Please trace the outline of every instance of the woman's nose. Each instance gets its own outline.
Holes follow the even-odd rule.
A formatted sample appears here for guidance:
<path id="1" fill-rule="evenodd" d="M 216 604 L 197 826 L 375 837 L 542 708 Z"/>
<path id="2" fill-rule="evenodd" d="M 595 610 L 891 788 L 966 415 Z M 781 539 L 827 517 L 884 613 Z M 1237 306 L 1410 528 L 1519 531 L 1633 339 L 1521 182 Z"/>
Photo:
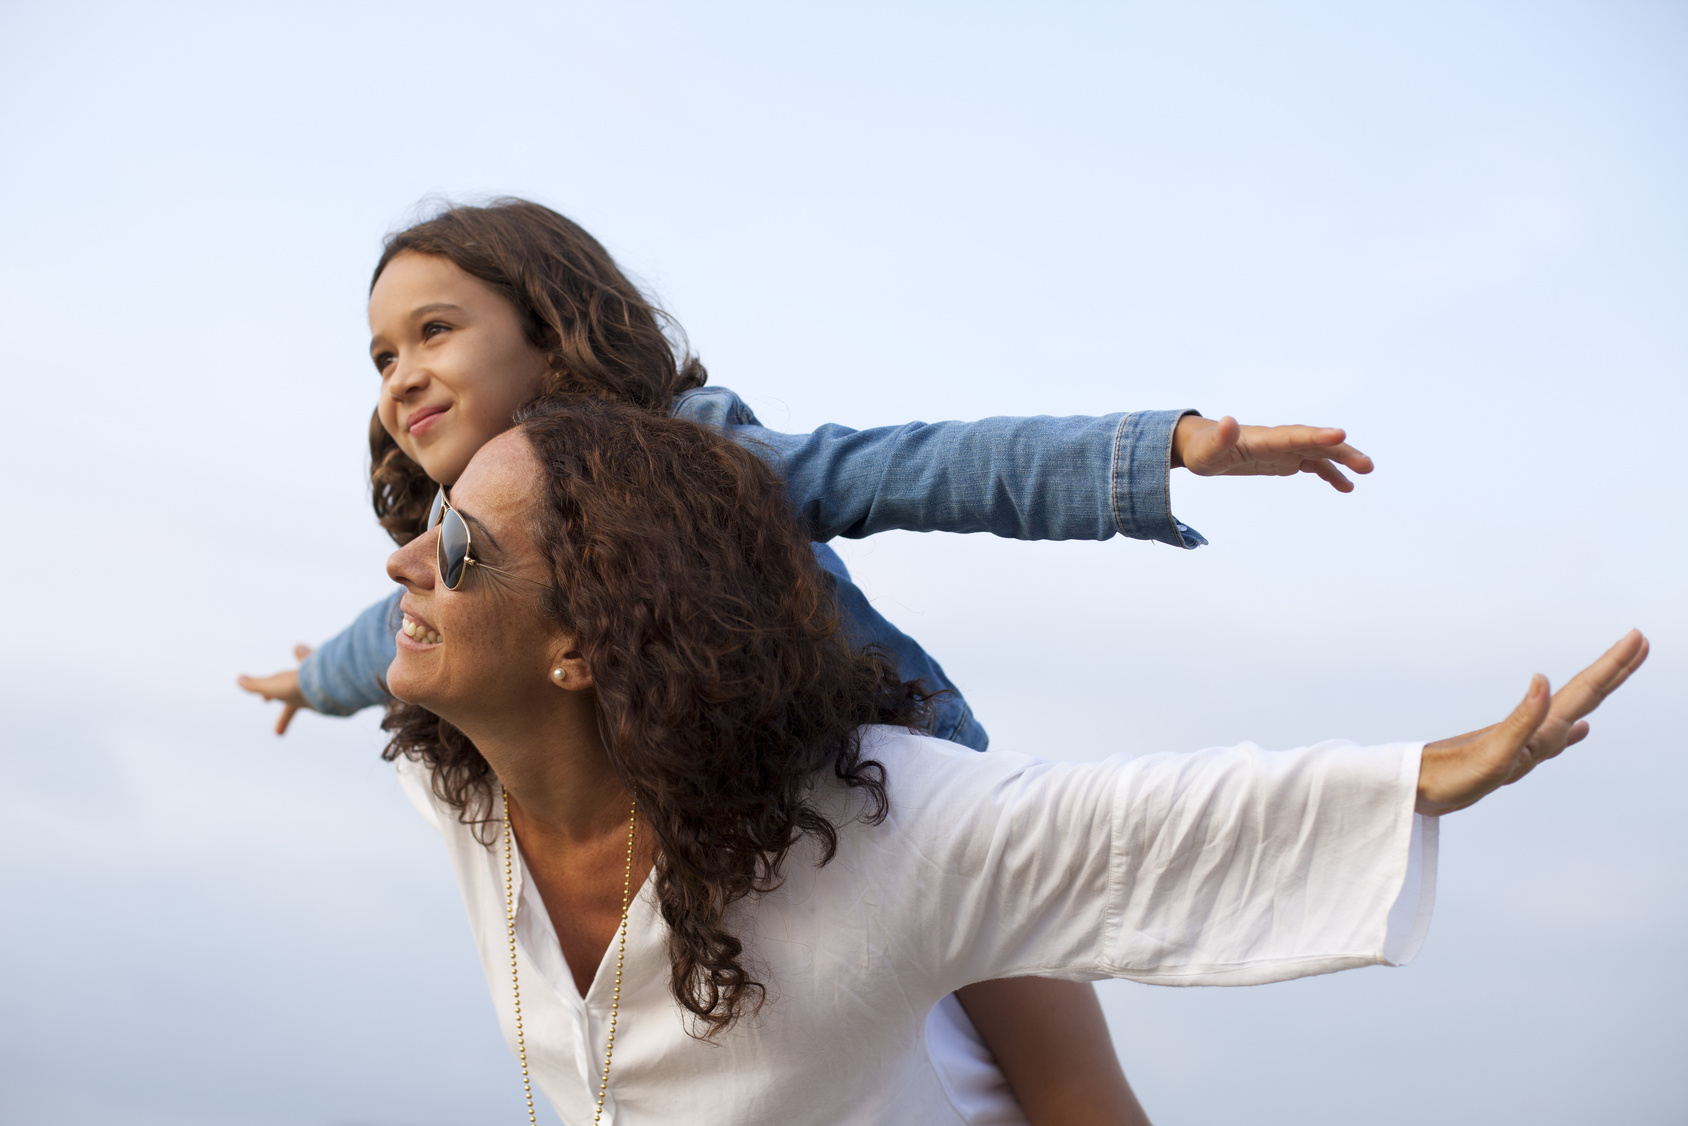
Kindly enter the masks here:
<path id="1" fill-rule="evenodd" d="M 436 575 L 433 557 L 433 548 L 438 532 L 432 531 L 417 537 L 390 555 L 387 564 L 387 573 L 394 581 L 414 590 L 430 590 L 434 588 Z"/>

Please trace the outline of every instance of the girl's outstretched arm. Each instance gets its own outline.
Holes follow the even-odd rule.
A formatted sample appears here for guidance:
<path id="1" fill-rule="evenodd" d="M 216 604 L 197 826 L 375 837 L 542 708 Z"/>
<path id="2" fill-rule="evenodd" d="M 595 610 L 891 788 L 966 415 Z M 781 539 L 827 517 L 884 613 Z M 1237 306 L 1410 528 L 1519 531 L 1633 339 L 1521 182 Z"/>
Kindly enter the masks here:
<path id="1" fill-rule="evenodd" d="M 958 989 L 956 996 L 994 1056 L 1032 1126 L 1151 1126 L 1122 1071 L 1093 984 L 1030 976 L 981 982 Z"/>

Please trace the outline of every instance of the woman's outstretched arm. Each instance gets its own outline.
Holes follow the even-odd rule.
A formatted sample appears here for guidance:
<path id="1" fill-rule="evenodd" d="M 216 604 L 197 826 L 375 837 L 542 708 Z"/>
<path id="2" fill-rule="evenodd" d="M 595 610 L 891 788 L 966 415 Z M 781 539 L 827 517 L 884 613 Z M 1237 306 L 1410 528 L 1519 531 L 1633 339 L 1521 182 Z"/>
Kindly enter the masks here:
<path id="1" fill-rule="evenodd" d="M 1249 985 L 1411 959 L 1422 940 L 1435 880 L 1437 819 L 1516 779 L 1584 734 L 1583 718 L 1646 658 L 1646 639 L 1631 633 L 1550 701 L 1541 682 L 1510 718 L 1481 732 L 1426 745 L 1416 742 L 1363 747 L 1337 741 L 1274 754 L 1251 745 L 1087 763 L 1053 763 L 1004 752 L 975 756 L 884 733 L 866 750 L 885 763 L 892 781 L 891 809 L 883 830 L 862 834 L 862 871 L 873 871 L 875 891 L 921 922 L 902 936 L 892 961 L 899 975 L 927 979 L 937 997 L 971 983 L 1009 977 L 1118 977 L 1165 985 Z"/>
<path id="2" fill-rule="evenodd" d="M 1033 1126 L 1148 1126 L 1149 1122 L 1120 1068 L 1092 985 L 1046 978 L 1026 977 L 981 982 L 958 989 L 957 997 L 992 1052 Z M 1502 723 L 1426 745 L 1420 757 L 1416 810 L 1422 816 L 1437 816 L 1465 808 L 1501 786 L 1517 781 L 1538 765 L 1588 736 L 1587 716 L 1646 660 L 1650 645 L 1638 631 L 1632 631 L 1550 698 L 1546 677 L 1534 676 L 1524 699 Z"/>

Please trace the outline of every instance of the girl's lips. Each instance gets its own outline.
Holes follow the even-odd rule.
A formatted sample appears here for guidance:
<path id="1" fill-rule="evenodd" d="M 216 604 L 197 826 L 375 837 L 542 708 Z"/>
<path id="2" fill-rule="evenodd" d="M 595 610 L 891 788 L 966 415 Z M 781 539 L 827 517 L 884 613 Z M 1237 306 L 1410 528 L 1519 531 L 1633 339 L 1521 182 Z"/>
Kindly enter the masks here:
<path id="1" fill-rule="evenodd" d="M 414 437 L 418 437 L 428 430 L 448 411 L 449 407 L 442 406 L 421 410 L 409 423 L 407 429 L 409 434 Z"/>

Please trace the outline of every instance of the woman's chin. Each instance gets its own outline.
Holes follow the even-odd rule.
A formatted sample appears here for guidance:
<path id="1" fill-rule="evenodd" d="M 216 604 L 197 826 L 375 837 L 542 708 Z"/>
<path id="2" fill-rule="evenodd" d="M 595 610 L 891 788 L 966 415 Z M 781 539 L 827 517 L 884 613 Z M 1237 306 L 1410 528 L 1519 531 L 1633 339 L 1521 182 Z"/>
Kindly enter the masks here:
<path id="1" fill-rule="evenodd" d="M 429 690 L 429 682 L 433 677 L 418 674 L 422 671 L 410 667 L 409 655 L 401 650 L 389 667 L 386 680 L 387 693 L 400 702 L 425 707 L 432 711 L 433 694 Z"/>

